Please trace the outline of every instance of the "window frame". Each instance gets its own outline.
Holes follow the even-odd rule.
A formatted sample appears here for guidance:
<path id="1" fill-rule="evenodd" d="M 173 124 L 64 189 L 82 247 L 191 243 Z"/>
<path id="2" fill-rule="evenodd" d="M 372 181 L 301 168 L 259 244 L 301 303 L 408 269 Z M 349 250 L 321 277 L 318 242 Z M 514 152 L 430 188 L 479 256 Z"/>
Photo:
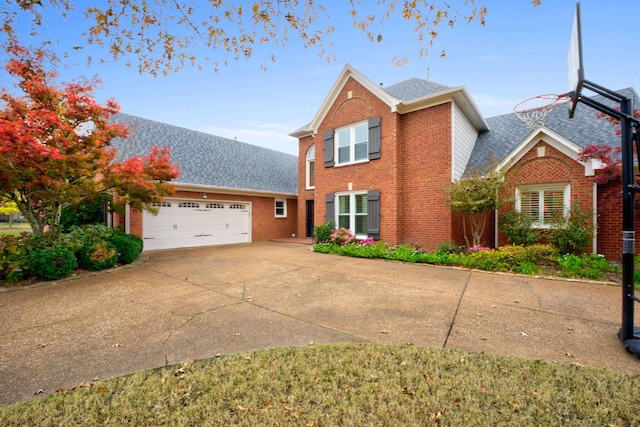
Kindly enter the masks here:
<path id="1" fill-rule="evenodd" d="M 337 228 L 341 227 L 340 222 L 340 217 L 348 215 L 349 221 L 349 227 L 346 227 L 359 239 L 366 239 L 368 236 L 369 217 L 370 213 L 368 207 L 368 191 L 353 191 L 351 192 L 345 192 L 335 193 L 335 197 L 336 201 L 334 207 L 335 220 Z M 341 197 L 349 197 L 349 211 L 346 215 L 340 212 L 340 203 Z M 363 196 L 366 209 L 366 213 L 357 213 L 357 203 L 356 196 Z M 356 231 L 356 218 L 365 216 L 365 223 L 364 232 L 358 233 Z"/>
<path id="2" fill-rule="evenodd" d="M 364 120 L 349 125 L 340 127 L 335 129 L 333 134 L 334 136 L 334 165 L 337 167 L 369 162 L 369 120 Z M 355 133 L 357 128 L 364 126 L 366 136 L 364 153 L 365 157 L 357 160 L 355 159 L 356 151 Z M 349 131 L 349 161 L 340 162 L 340 133 L 347 130 Z"/>
<path id="3" fill-rule="evenodd" d="M 306 168 L 305 185 L 306 189 L 315 189 L 315 144 L 309 148 L 307 152 L 306 161 Z M 313 163 L 313 175 L 314 179 L 312 184 L 310 178 L 311 174 L 310 172 L 311 170 L 311 163 Z"/>
<path id="4" fill-rule="evenodd" d="M 569 217 L 571 204 L 571 192 L 569 183 L 551 183 L 549 184 L 521 185 L 516 187 L 515 194 L 515 206 L 516 212 L 521 213 L 522 211 L 521 207 L 522 195 L 525 192 L 538 192 L 538 210 L 541 214 L 541 220 L 535 221 L 532 220 L 532 228 L 543 229 L 551 229 L 552 223 L 544 220 L 544 193 L 547 191 L 563 191 L 563 216 L 565 219 Z"/>
<path id="5" fill-rule="evenodd" d="M 287 218 L 287 200 L 285 199 L 274 199 L 274 217 L 277 218 Z M 278 207 L 278 203 L 282 203 L 282 207 Z M 280 215 L 278 212 L 279 208 L 280 210 L 281 208 L 282 212 Z"/>

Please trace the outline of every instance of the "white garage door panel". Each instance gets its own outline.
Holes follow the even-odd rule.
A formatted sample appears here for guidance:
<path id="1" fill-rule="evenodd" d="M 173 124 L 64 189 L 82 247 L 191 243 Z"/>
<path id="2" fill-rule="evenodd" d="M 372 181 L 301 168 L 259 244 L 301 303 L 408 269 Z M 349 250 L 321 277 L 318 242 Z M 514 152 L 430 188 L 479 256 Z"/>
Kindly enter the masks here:
<path id="1" fill-rule="evenodd" d="M 250 242 L 250 212 L 248 203 L 232 203 L 168 200 L 158 207 L 158 214 L 154 215 L 145 211 L 143 217 L 143 233 L 145 245 L 145 249 L 149 250 L 240 243 Z"/>

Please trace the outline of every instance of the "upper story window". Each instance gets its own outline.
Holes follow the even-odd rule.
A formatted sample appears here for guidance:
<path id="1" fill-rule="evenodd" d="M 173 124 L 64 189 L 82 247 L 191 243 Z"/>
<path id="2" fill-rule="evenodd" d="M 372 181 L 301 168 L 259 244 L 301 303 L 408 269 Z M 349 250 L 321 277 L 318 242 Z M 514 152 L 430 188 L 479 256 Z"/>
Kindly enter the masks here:
<path id="1" fill-rule="evenodd" d="M 311 189 L 315 188 L 315 145 L 312 145 L 310 149 L 308 150 L 306 160 L 306 188 Z"/>
<path id="2" fill-rule="evenodd" d="M 567 216 L 570 208 L 570 184 L 549 184 L 543 185 L 521 186 L 516 189 L 516 210 L 522 214 L 526 215 L 532 222 L 532 226 L 538 228 L 550 228 L 556 220 Z"/>
<path id="3" fill-rule="evenodd" d="M 354 163 L 368 160 L 368 123 L 364 122 L 344 128 L 336 130 L 335 136 L 336 140 L 337 155 L 336 162 L 339 165 Z"/>

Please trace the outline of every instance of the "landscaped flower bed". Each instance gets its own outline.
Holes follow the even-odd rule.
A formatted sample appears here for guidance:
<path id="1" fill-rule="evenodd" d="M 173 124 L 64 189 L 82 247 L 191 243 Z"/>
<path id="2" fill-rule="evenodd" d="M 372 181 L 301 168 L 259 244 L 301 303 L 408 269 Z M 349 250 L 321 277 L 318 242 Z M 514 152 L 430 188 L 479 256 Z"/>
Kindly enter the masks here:
<path id="1" fill-rule="evenodd" d="M 435 252 L 427 252 L 413 245 L 399 245 L 393 246 L 380 242 L 375 242 L 371 239 L 359 240 L 347 229 L 338 229 L 333 232 L 325 242 L 316 243 L 313 248 L 315 252 L 336 254 L 355 257 L 384 259 L 415 263 L 422 263 L 473 268 L 489 271 L 511 272 L 532 275 L 546 274 L 589 279 L 619 281 L 620 266 L 607 261 L 601 254 L 560 254 L 556 248 L 548 244 L 518 245 L 508 245 L 495 249 L 476 247 L 467 250 L 445 241 Z"/>

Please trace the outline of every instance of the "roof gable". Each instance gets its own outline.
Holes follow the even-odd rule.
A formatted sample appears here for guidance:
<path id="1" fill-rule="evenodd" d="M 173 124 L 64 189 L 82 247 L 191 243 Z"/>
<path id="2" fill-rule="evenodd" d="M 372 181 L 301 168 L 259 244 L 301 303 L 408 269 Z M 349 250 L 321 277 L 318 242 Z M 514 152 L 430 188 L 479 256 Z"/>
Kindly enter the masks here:
<path id="1" fill-rule="evenodd" d="M 112 141 L 112 145 L 119 149 L 121 156 L 127 157 L 147 154 L 152 146 L 167 147 L 171 150 L 171 160 L 180 165 L 181 176 L 172 182 L 178 184 L 250 191 L 297 195 L 297 156 L 205 133 L 122 113 L 118 113 L 112 117 L 113 122 L 124 123 L 129 126 L 132 136 L 126 140 L 118 139 Z"/>
<path id="2" fill-rule="evenodd" d="M 588 145 L 593 144 L 604 145 L 615 147 L 620 145 L 620 136 L 616 135 L 616 127 L 607 121 L 596 116 L 597 111 L 579 102 L 573 119 L 569 118 L 566 108 L 557 108 L 550 112 L 543 127 L 531 131 L 526 126 L 514 113 L 494 117 L 486 119 L 490 130 L 480 134 L 477 140 L 465 173 L 466 176 L 474 170 L 481 170 L 494 159 L 498 161 L 500 165 L 509 167 L 513 160 L 522 155 L 521 151 L 527 148 L 529 143 L 537 138 L 543 138 L 546 142 L 554 141 L 555 147 L 568 154 L 577 150 L 573 158 L 577 157 L 577 153 Z M 618 92 L 637 101 L 638 96 L 631 87 Z M 599 95 L 592 98 L 598 101 L 613 106 L 611 101 Z"/>
<path id="3" fill-rule="evenodd" d="M 403 114 L 452 101 L 457 103 L 479 132 L 488 129 L 487 125 L 470 95 L 464 87 L 453 88 L 422 79 L 414 78 L 383 88 L 373 82 L 350 65 L 346 64 L 313 119 L 310 123 L 288 134 L 297 138 L 316 134 L 318 128 L 350 77 L 352 78 L 389 106 L 391 112 L 397 112 Z"/>

